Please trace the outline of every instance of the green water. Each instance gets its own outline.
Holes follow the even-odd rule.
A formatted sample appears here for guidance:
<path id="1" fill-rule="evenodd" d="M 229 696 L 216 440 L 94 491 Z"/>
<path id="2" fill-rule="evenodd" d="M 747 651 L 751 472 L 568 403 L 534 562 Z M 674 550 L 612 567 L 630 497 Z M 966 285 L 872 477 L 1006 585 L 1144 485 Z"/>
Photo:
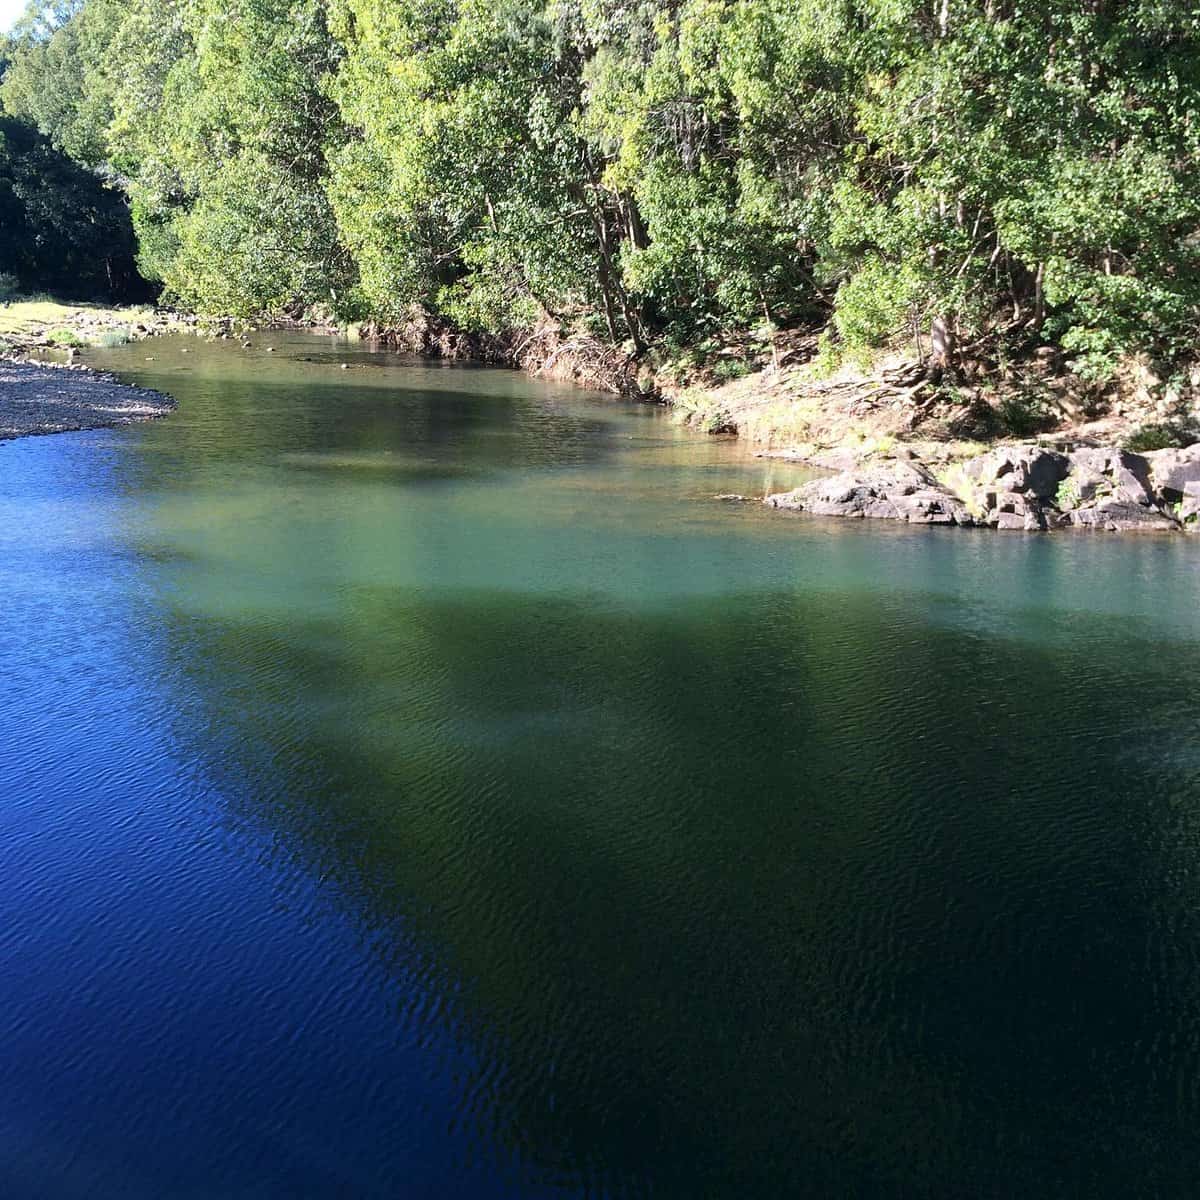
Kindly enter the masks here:
<path id="1" fill-rule="evenodd" d="M 10 1034 L 0 1073 L 0 1194 L 24 1197 L 1109 1196 L 1194 1194 L 1200 1046 L 1200 540 L 1029 536 L 818 521 L 713 498 L 790 487 L 801 473 L 674 427 L 667 414 L 489 369 L 408 361 L 312 337 L 258 334 L 253 347 L 167 338 L 94 355 L 96 361 L 179 397 L 176 415 L 149 425 L 0 445 L 0 638 L 1 952 L 7 965 L 0 1014 Z"/>

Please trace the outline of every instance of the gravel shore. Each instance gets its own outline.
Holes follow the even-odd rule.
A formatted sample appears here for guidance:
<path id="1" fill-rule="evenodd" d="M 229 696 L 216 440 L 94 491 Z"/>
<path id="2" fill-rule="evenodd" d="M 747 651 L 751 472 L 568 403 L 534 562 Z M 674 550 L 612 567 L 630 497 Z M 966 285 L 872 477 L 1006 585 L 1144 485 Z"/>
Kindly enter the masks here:
<path id="1" fill-rule="evenodd" d="M 175 408 L 175 401 L 164 394 L 120 382 L 111 376 L 85 368 L 32 363 L 0 357 L 0 441 L 25 436 L 123 425 L 166 415 Z"/>

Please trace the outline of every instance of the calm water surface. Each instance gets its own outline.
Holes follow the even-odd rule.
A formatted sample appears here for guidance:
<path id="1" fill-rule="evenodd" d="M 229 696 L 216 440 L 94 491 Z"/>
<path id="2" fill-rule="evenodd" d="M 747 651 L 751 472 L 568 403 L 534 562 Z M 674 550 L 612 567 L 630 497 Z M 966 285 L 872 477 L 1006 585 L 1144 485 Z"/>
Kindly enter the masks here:
<path id="1" fill-rule="evenodd" d="M 259 335 L 255 348 L 166 339 L 95 356 L 181 401 L 169 421 L 0 445 L 0 1196 L 17 1200 L 537 1197 L 1108 1197 L 1196 1195 L 1200 1165 L 1200 541 L 925 531 L 814 521 L 711 499 L 791 485 L 795 471 L 677 430 L 663 414 L 485 369 L 421 365 L 310 337 Z"/>

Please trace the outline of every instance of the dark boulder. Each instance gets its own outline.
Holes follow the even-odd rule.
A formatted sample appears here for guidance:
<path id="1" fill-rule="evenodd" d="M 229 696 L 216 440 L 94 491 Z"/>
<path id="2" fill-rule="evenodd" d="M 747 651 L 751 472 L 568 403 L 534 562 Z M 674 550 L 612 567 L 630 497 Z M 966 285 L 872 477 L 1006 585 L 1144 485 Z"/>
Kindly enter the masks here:
<path id="1" fill-rule="evenodd" d="M 1070 514 L 1071 523 L 1079 527 L 1118 532 L 1169 532 L 1178 528 L 1177 523 L 1156 509 L 1113 496 L 1105 496 L 1094 504 L 1076 509 Z"/>
<path id="2" fill-rule="evenodd" d="M 1047 528 L 1047 520 L 1042 506 L 1035 496 L 1020 492 L 990 492 L 985 494 L 986 523 L 1002 530 L 1040 531 Z"/>

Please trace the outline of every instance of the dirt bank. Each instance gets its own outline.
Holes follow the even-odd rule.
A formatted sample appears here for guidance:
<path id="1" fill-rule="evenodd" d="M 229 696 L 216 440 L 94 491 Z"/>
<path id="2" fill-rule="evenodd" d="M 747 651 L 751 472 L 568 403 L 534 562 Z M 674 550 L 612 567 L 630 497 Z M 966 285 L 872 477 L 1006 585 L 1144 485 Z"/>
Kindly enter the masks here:
<path id="1" fill-rule="evenodd" d="M 721 382 L 702 370 L 662 389 L 685 423 L 716 433 L 736 434 L 754 444 L 758 452 L 840 470 L 887 456 L 897 445 L 933 462 L 961 461 L 979 454 L 989 445 L 1033 442 L 1060 449 L 1115 446 L 1141 452 L 1200 441 L 1200 368 L 1189 379 L 1161 378 L 1150 364 L 1131 361 L 1102 386 L 1079 379 L 1051 346 L 1030 354 L 1021 361 L 933 379 L 923 365 L 899 354 L 880 358 L 868 368 L 851 364 L 834 369 L 817 354 L 817 338 L 798 335 L 778 361 L 736 361 L 739 377 Z"/>

